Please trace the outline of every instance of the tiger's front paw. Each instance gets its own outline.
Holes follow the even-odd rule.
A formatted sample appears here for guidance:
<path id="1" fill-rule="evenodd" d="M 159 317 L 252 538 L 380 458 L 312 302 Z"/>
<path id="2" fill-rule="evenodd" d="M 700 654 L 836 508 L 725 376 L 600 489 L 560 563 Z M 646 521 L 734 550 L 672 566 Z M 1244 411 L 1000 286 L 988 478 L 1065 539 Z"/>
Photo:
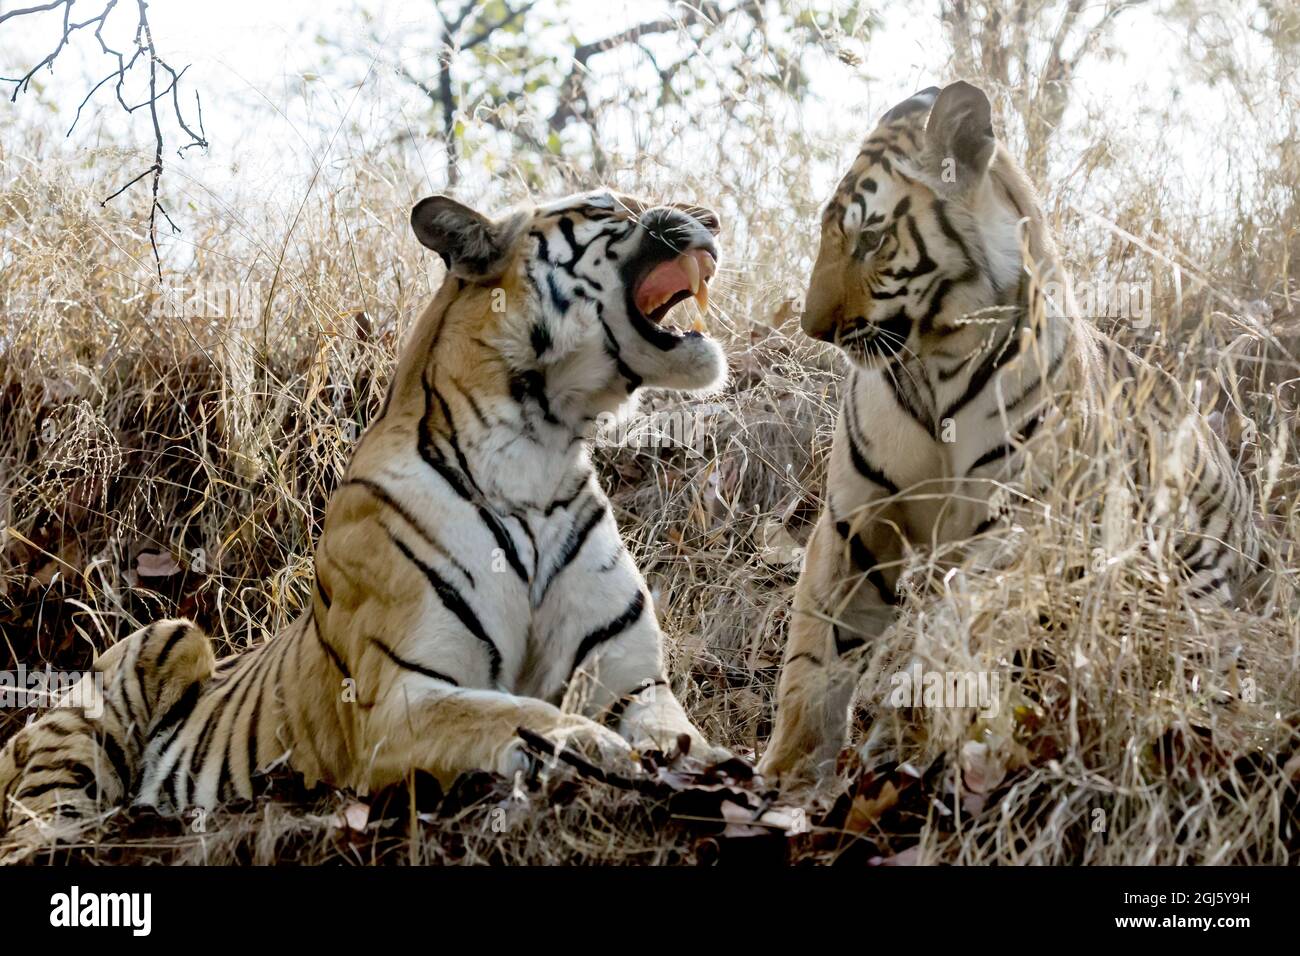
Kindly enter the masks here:
<path id="1" fill-rule="evenodd" d="M 490 769 L 496 773 L 512 779 L 519 773 L 527 773 L 535 758 L 522 738 L 515 738 L 506 744 L 498 750 L 493 765 Z"/>
<path id="2" fill-rule="evenodd" d="M 715 765 L 732 759 L 736 756 L 728 749 L 720 745 L 712 744 L 702 736 L 693 733 L 680 735 L 676 744 L 678 750 L 696 762 L 706 765 Z M 655 747 L 647 742 L 641 749 Z"/>
<path id="3" fill-rule="evenodd" d="M 626 740 L 610 729 L 587 718 L 573 715 L 562 724 L 554 728 L 551 735 L 558 750 L 567 750 L 607 770 L 626 773 L 633 769 L 632 748 Z"/>
<path id="4" fill-rule="evenodd" d="M 827 758 L 814 747 L 784 746 L 775 741 L 758 763 L 757 774 L 770 784 L 778 784 L 784 789 L 802 787 L 817 783 L 825 777 L 834 775 L 834 758 Z"/>
<path id="5" fill-rule="evenodd" d="M 599 723 L 578 715 L 563 715 L 560 719 L 539 727 L 520 725 L 517 737 L 502 751 L 497 760 L 497 772 L 507 775 L 533 767 L 538 759 L 573 762 L 578 761 L 605 771 L 624 774 L 635 772 L 637 766 L 631 746 L 624 738 Z"/>

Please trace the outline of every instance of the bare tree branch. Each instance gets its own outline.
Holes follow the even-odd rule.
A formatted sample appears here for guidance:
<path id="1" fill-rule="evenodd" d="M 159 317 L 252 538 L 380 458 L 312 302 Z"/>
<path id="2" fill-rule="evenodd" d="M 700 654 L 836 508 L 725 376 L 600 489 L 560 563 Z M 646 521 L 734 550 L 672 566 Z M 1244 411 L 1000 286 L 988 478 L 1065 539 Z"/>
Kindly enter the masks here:
<path id="1" fill-rule="evenodd" d="M 0 14 L 0 24 L 9 19 L 31 13 L 48 11 L 70 2 L 70 0 L 52 0 L 54 1 L 44 5 L 15 10 L 4 14 Z"/>
<path id="2" fill-rule="evenodd" d="M 158 275 L 162 278 L 161 260 L 157 242 L 157 224 L 159 214 L 175 232 L 180 232 L 160 201 L 159 190 L 163 172 L 166 139 L 160 114 L 160 104 L 171 98 L 171 113 L 176 123 L 189 140 L 176 150 L 179 156 L 192 147 L 208 147 L 202 120 L 202 105 L 196 90 L 195 97 L 196 122 L 192 126 L 179 104 L 179 88 L 188 66 L 176 70 L 158 55 L 149 21 L 147 0 L 136 0 L 136 23 L 133 38 L 134 50 L 128 55 L 109 46 L 103 36 L 104 26 L 120 0 L 107 0 L 97 15 L 80 22 L 71 21 L 71 12 L 75 0 L 54 0 L 50 3 L 12 11 L 0 16 L 0 25 L 11 18 L 63 8 L 62 30 L 56 47 L 20 78 L 0 78 L 15 84 L 10 99 L 15 102 L 19 94 L 29 88 L 32 78 L 43 68 L 53 69 L 55 60 L 77 32 L 94 24 L 94 35 L 102 52 L 116 61 L 115 68 L 92 86 L 79 105 L 66 135 L 70 136 L 80 120 L 83 111 L 99 90 L 115 80 L 115 95 L 121 109 L 129 115 L 147 108 L 154 142 L 153 164 L 102 200 L 103 206 L 146 178 L 151 178 L 151 202 L 149 216 L 149 235 Z M 129 72 L 141 61 L 148 64 L 148 95 L 142 102 L 131 104 L 126 100 L 124 90 Z"/>
<path id="3" fill-rule="evenodd" d="M 20 15 L 48 11 L 63 5 L 63 27 L 55 49 L 44 57 L 20 79 L 4 78 L 7 82 L 15 82 L 15 87 L 10 98 L 12 102 L 16 101 L 18 94 L 30 86 L 31 79 L 43 67 L 52 67 L 54 61 L 75 32 L 93 23 L 98 23 L 97 33 L 106 18 L 116 4 L 117 0 L 108 0 L 107 5 L 99 15 L 82 22 L 76 23 L 71 22 L 70 16 L 74 0 L 58 0 L 44 6 L 16 10 L 0 17 L 0 24 L 6 20 Z"/>
<path id="4" fill-rule="evenodd" d="M 1122 13 L 1149 0 L 1106 0 L 1100 17 L 1088 25 L 1085 18 L 1098 4 L 1089 5 L 1083 0 L 1068 0 L 1061 6 L 1037 0 L 990 0 L 976 8 L 966 0 L 943 0 L 940 18 L 951 42 L 959 75 L 981 75 L 1007 93 L 1023 125 L 1026 142 L 1025 166 L 1032 179 L 1042 181 L 1051 143 L 1070 101 L 1073 79 L 1079 64 L 1093 51 Z M 1057 17 L 1053 23 L 1046 23 L 1049 17 Z"/>
<path id="5" fill-rule="evenodd" d="M 471 37 L 458 45 L 459 50 L 464 51 L 474 48 L 489 39 L 493 33 L 509 25 L 524 15 L 536 5 L 537 0 L 532 0 L 517 8 L 512 9 L 507 6 L 507 13 L 496 21 L 479 27 Z"/>
<path id="6" fill-rule="evenodd" d="M 572 68 L 560 88 L 559 101 L 549 120 L 549 127 L 558 133 L 571 120 L 579 120 L 590 126 L 595 122 L 587 99 L 585 80 L 589 72 L 588 63 L 595 56 L 632 43 L 645 50 L 640 41 L 647 36 L 675 32 L 687 22 L 694 21 L 715 25 L 733 11 L 723 10 L 717 2 L 705 2 L 694 8 L 687 8 L 681 16 L 667 16 L 643 22 L 601 39 L 576 46 L 572 54 Z M 760 4 L 748 1 L 737 5 L 738 10 L 758 7 Z"/>
<path id="7" fill-rule="evenodd" d="M 694 5 L 679 4 L 671 15 L 655 17 L 595 40 L 575 44 L 564 61 L 568 69 L 555 85 L 557 101 L 543 124 L 553 134 L 561 134 L 573 123 L 590 131 L 590 174 L 600 179 L 608 165 L 597 130 L 597 119 L 604 105 L 590 95 L 588 82 L 592 61 L 604 53 L 621 49 L 636 49 L 659 76 L 659 103 L 660 107 L 677 97 L 674 80 L 698 58 L 700 42 L 729 17 L 746 16 L 757 29 L 742 31 L 741 50 L 745 66 L 755 62 L 756 56 L 749 48 L 749 41 L 763 37 L 767 11 L 761 0 L 704 0 Z M 398 62 L 393 71 L 428 98 L 438 118 L 445 151 L 447 183 L 454 185 L 458 178 L 457 162 L 459 150 L 457 117 L 469 113 L 472 106 L 460 101 L 466 95 L 457 84 L 458 56 L 492 41 L 498 32 L 518 23 L 537 5 L 537 0 L 517 0 L 497 9 L 490 19 L 483 11 L 475 18 L 473 4 L 458 6 L 454 12 L 442 12 L 453 0 L 434 1 L 441 14 L 433 47 L 437 62 L 436 76 Z M 696 42 L 687 44 L 681 56 L 666 65 L 658 62 L 646 40 L 653 36 L 675 33 L 686 28 Z M 795 58 L 760 43 L 760 56 L 774 60 L 777 82 L 798 85 L 806 81 Z M 487 114 L 486 121 L 534 148 L 554 149 L 538 132 L 512 125 L 508 130 L 495 118 Z M 509 100 L 510 92 L 496 94 Z"/>

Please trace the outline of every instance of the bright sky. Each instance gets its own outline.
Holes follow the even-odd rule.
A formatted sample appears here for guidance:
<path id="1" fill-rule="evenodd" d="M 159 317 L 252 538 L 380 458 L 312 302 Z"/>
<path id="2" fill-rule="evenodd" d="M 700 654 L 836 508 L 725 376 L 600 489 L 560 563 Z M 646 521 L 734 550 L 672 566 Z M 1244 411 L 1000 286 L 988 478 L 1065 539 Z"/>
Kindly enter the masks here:
<path id="1" fill-rule="evenodd" d="M 204 95 L 204 118 L 212 147 L 207 155 L 193 150 L 184 161 L 184 175 L 210 189 L 224 192 L 236 183 L 243 197 L 273 198 L 296 178 L 304 178 L 327 155 L 341 117 L 359 120 L 378 142 L 392 133 L 393 116 L 424 117 L 425 104 L 420 94 L 382 72 L 371 78 L 383 95 L 362 97 L 332 77 L 321 78 L 327 51 L 315 41 L 318 31 L 337 37 L 355 36 L 360 48 L 371 31 L 353 3 L 342 0 L 224 0 L 219 4 L 184 0 L 153 0 L 149 9 L 159 47 L 174 65 L 192 64 L 186 81 Z M 1103 108 L 1122 117 L 1130 140 L 1115 147 L 1130 149 L 1135 162 L 1156 152 L 1178 158 L 1191 193 L 1204 178 L 1216 126 L 1228 117 L 1232 104 L 1223 95 L 1181 83 L 1179 51 L 1185 40 L 1159 19 L 1140 9 L 1128 14 L 1115 38 L 1120 59 L 1092 66 L 1079 79 L 1076 112 Z M 918 88 L 942 81 L 948 74 L 937 15 L 938 3 L 881 4 L 885 24 L 869 44 L 866 63 L 857 69 L 831 61 L 814 75 L 814 89 L 828 105 L 803 118 L 810 128 L 842 142 L 846 159 L 880 112 Z M 572 30 L 579 40 L 595 39 L 669 9 L 669 3 L 619 0 L 579 0 L 568 5 Z M 384 0 L 372 31 L 386 39 L 385 55 L 418 44 L 430 35 L 431 0 Z M 78 70 L 107 72 L 90 35 L 81 35 L 76 49 L 59 61 L 56 74 L 41 73 L 39 82 L 60 84 L 58 123 L 66 130 L 84 85 Z M 13 53 L 44 50 L 59 15 L 45 14 L 14 20 L 0 28 L 0 73 L 11 75 L 27 62 Z M 97 99 L 98 109 L 62 148 L 72 151 L 93 143 L 95 125 L 121 123 L 107 87 Z M 1170 126 L 1149 113 L 1150 103 L 1167 104 L 1174 86 L 1185 86 L 1188 122 Z M 0 103 L 0 108 L 35 117 L 42 111 L 33 97 L 21 97 L 16 107 Z M 432 66 L 408 55 L 405 59 L 414 72 L 432 73 Z M 816 172 L 829 190 L 839 172 L 829 169 Z M 100 8 L 96 0 L 81 0 L 76 12 Z M 115 15 L 134 20 L 125 2 Z M 17 4 L 0 0 L 0 12 Z M 431 167 L 439 165 L 430 143 Z"/>

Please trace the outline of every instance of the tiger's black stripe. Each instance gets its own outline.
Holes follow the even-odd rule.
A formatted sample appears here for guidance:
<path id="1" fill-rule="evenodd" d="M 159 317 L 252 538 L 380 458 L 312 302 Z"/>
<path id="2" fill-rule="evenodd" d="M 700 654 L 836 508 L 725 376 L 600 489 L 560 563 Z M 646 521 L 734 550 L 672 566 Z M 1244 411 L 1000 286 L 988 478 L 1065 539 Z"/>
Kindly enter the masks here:
<path id="1" fill-rule="evenodd" d="M 145 676 L 139 658 L 139 648 L 136 648 L 131 660 L 124 663 L 114 682 L 121 690 L 121 698 L 126 710 L 124 725 L 131 728 L 134 737 L 148 731 L 148 709 L 145 693 Z M 138 703 L 132 699 L 132 686 L 136 689 L 138 696 Z M 106 702 L 112 704 L 110 697 Z"/>
<path id="2" fill-rule="evenodd" d="M 611 329 L 603 317 L 601 304 L 597 302 L 597 310 L 607 343 L 607 353 L 614 359 L 617 373 L 625 380 L 629 394 L 639 388 L 643 382 L 643 378 L 628 366 L 622 357 L 621 350 Z"/>
<path id="3" fill-rule="evenodd" d="M 835 524 L 838 535 L 849 544 L 851 560 L 856 567 L 865 574 L 868 581 L 872 584 L 883 603 L 889 606 L 898 606 L 901 602 L 896 590 L 890 587 L 879 567 L 878 560 L 862 539 L 860 534 L 854 533 L 848 521 L 842 520 Z"/>
<path id="4" fill-rule="evenodd" d="M 1034 382 L 1009 403 L 1001 408 L 996 408 L 989 413 L 988 418 L 994 418 L 1003 412 L 1010 413 L 1015 411 L 1026 401 L 1046 385 L 1051 386 L 1056 376 L 1069 352 L 1069 348 L 1063 346 L 1050 362 L 1045 372 L 1042 376 L 1035 378 Z"/>
<path id="5" fill-rule="evenodd" d="M 577 557 L 592 531 L 606 517 L 607 511 L 603 503 L 597 503 L 592 507 L 580 526 L 576 522 L 571 526 L 537 600 L 539 605 L 545 598 L 552 584 L 559 576 Z"/>
<path id="6" fill-rule="evenodd" d="M 913 267 L 893 271 L 893 277 L 907 282 L 930 274 L 938 270 L 938 263 L 930 256 L 928 247 L 919 229 L 914 216 L 907 216 L 905 220 L 908 234 L 912 241 L 917 255 L 917 263 Z M 905 197 L 903 203 L 908 202 Z"/>
<path id="7" fill-rule="evenodd" d="M 514 542 L 507 530 L 497 517 L 484 506 L 479 506 L 478 511 L 480 517 L 488 528 L 512 569 L 522 582 L 529 583 L 529 575 L 520 558 Z"/>
<path id="8" fill-rule="evenodd" d="M 445 682 L 455 687 L 460 687 L 459 683 L 452 677 L 436 670 L 406 659 L 397 654 L 393 649 L 380 639 L 372 636 L 368 639 L 383 652 L 387 658 L 399 667 L 432 678 Z"/>
<path id="9" fill-rule="evenodd" d="M 1009 456 L 1028 443 L 1046 417 L 1044 412 L 1030 419 L 1021 429 L 1017 438 L 998 444 L 981 455 L 967 470 L 967 476 L 979 468 Z"/>
<path id="10" fill-rule="evenodd" d="M 480 518 L 493 536 L 508 562 L 521 581 L 528 582 L 528 574 L 519 558 L 515 544 L 496 515 L 483 504 L 483 496 L 468 469 L 468 462 L 455 435 L 449 408 L 440 394 L 427 380 L 422 380 L 426 395 L 426 413 L 421 419 L 419 440 L 417 449 L 422 459 L 439 474 L 458 496 L 475 507 Z M 440 401 L 449 425 L 453 430 L 452 435 L 446 439 L 461 465 L 459 471 L 448 463 L 437 447 L 431 420 L 433 400 Z"/>
<path id="11" fill-rule="evenodd" d="M 866 643 L 865 638 L 858 636 L 848 637 L 844 637 L 838 623 L 832 626 L 832 634 L 834 641 L 837 656 L 841 657 L 850 652 L 862 646 Z"/>
<path id="12" fill-rule="evenodd" d="M 235 736 L 234 731 L 238 724 L 240 714 L 250 694 L 254 694 L 259 685 L 257 680 L 248 678 L 261 672 L 267 644 L 262 643 L 245 653 L 250 659 L 233 680 L 235 689 L 222 709 L 224 713 L 218 725 L 219 733 L 224 741 L 215 786 L 216 793 L 219 799 L 232 772 L 231 749 Z M 213 748 L 209 746 L 209 753 L 205 755 L 203 765 L 205 769 Z M 312 621 L 307 626 L 317 629 Z"/>
<path id="13" fill-rule="evenodd" d="M 215 737 L 219 737 L 219 731 L 226 715 L 232 711 L 231 700 L 234 691 L 240 690 L 242 682 L 231 681 L 213 691 L 203 721 L 202 729 L 196 741 L 181 755 L 177 765 L 177 806 L 184 806 L 190 802 L 191 788 L 196 792 L 202 776 L 212 755 Z"/>
<path id="14" fill-rule="evenodd" d="M 154 668 L 160 671 L 164 668 L 167 660 L 178 642 L 191 629 L 189 624 L 177 624 L 172 630 L 154 662 Z M 143 643 L 147 642 L 148 638 Z"/>
<path id="15" fill-rule="evenodd" d="M 100 745 L 104 751 L 113 767 L 115 773 L 125 792 L 129 792 L 134 784 L 134 779 L 131 769 L 130 763 L 117 740 L 110 734 L 104 734 L 99 740 Z"/>
<path id="16" fill-rule="evenodd" d="M 789 666 L 798 661 L 807 661 L 814 666 L 819 668 L 824 666 L 824 662 L 819 656 L 809 652 L 797 652 L 788 658 L 785 662 L 785 666 Z"/>
<path id="17" fill-rule="evenodd" d="M 995 373 L 1020 352 L 1020 337 L 1016 335 L 1013 326 L 996 348 L 991 350 L 987 359 L 971 373 L 966 389 L 958 398 L 954 399 L 940 415 L 940 419 L 949 419 L 982 393 Z"/>
<path id="18" fill-rule="evenodd" d="M 849 443 L 850 456 L 855 469 L 861 477 L 884 489 L 891 495 L 897 495 L 901 489 L 881 470 L 868 461 L 860 443 L 864 443 L 857 417 L 856 395 L 850 394 L 847 401 L 848 413 L 846 421 Z"/>
<path id="19" fill-rule="evenodd" d="M 641 693 L 652 687 L 668 687 L 667 681 L 661 677 L 643 684 L 636 690 L 619 695 L 600 716 L 599 722 L 607 726 L 617 727 L 628 707 Z"/>
<path id="20" fill-rule="evenodd" d="M 919 393 L 919 389 L 907 365 L 901 361 L 889 364 L 890 374 L 885 376 L 890 386 L 895 399 L 901 409 L 928 434 L 934 434 L 937 428 L 932 413 L 925 405 Z"/>
<path id="21" fill-rule="evenodd" d="M 68 772 L 72 775 L 71 779 L 63 779 L 37 784 L 31 784 L 18 791 L 12 798 L 16 801 L 33 800 L 47 793 L 62 789 L 70 789 L 83 790 L 96 779 L 94 771 L 81 764 L 69 765 Z"/>
<path id="22" fill-rule="evenodd" d="M 236 757 L 235 748 L 242 742 L 245 775 L 248 777 L 249 795 L 251 797 L 252 776 L 259 768 L 258 742 L 259 736 L 259 719 L 267 675 L 270 669 L 268 662 L 272 656 L 268 652 L 259 660 L 255 677 L 250 682 L 252 686 L 249 695 L 249 708 L 245 732 L 241 742 L 233 732 L 229 740 L 225 761 L 233 777 Z M 237 712 L 232 728 L 238 728 L 240 714 Z"/>
<path id="23" fill-rule="evenodd" d="M 570 672 L 570 680 L 589 653 L 600 645 L 615 638 L 639 621 L 645 610 L 646 603 L 644 594 L 638 590 L 628 607 L 617 617 L 605 625 L 587 634 L 583 639 L 574 655 L 573 665 Z"/>
<path id="24" fill-rule="evenodd" d="M 353 486 L 362 488 L 399 515 L 408 526 L 412 528 L 426 545 L 442 557 L 466 578 L 471 587 L 476 586 L 473 574 L 443 545 L 439 539 L 426 529 L 421 521 L 411 511 L 398 501 L 379 483 L 367 478 L 353 478 L 344 482 L 342 487 Z"/>
<path id="25" fill-rule="evenodd" d="M 471 488 L 481 499 L 482 491 L 474 476 L 466 455 L 460 443 L 456 423 L 449 404 L 438 388 L 430 381 L 425 380 L 425 393 L 437 402 L 448 430 L 442 436 L 452 450 L 461 474 L 468 481 Z M 426 418 L 431 415 L 432 409 L 426 408 Z M 430 435 L 434 434 L 430 422 Z"/>
<path id="26" fill-rule="evenodd" d="M 471 391 L 467 389 L 456 377 L 452 376 L 450 380 L 452 385 L 460 394 L 470 408 L 476 419 L 482 427 L 487 428 L 492 427 L 486 415 Z"/>
<path id="27" fill-rule="evenodd" d="M 188 686 L 175 703 L 158 721 L 152 732 L 154 737 L 158 737 L 179 724 L 189 716 L 198 700 L 200 692 L 202 688 L 200 682 L 193 682 Z"/>
<path id="28" fill-rule="evenodd" d="M 436 570 L 423 562 L 398 538 L 389 530 L 389 538 L 403 555 L 420 569 L 435 591 L 445 607 L 455 615 L 472 635 L 486 645 L 489 655 L 491 680 L 495 683 L 499 677 L 502 659 L 498 646 L 486 632 L 478 618 L 458 590 L 438 574 Z"/>
<path id="29" fill-rule="evenodd" d="M 338 669 L 345 679 L 351 679 L 351 672 L 342 658 L 337 651 L 324 636 L 317 621 L 313 618 L 312 627 L 319 645 L 333 665 Z"/>

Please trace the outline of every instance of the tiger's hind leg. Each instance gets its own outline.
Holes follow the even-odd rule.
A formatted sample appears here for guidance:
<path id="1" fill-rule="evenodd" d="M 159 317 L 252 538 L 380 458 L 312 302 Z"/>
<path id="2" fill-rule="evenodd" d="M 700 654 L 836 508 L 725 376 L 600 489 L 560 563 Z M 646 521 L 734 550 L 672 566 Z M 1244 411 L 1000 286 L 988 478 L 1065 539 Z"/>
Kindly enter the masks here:
<path id="1" fill-rule="evenodd" d="M 188 620 L 166 620 L 149 625 L 112 646 L 98 658 L 93 669 L 59 699 L 54 710 L 22 729 L 0 749 L 0 833 L 29 828 L 57 837 L 59 828 L 49 829 L 50 822 L 90 817 L 129 798 L 140 772 L 141 757 L 148 739 L 180 716 L 212 674 L 215 661 L 207 636 Z"/>

